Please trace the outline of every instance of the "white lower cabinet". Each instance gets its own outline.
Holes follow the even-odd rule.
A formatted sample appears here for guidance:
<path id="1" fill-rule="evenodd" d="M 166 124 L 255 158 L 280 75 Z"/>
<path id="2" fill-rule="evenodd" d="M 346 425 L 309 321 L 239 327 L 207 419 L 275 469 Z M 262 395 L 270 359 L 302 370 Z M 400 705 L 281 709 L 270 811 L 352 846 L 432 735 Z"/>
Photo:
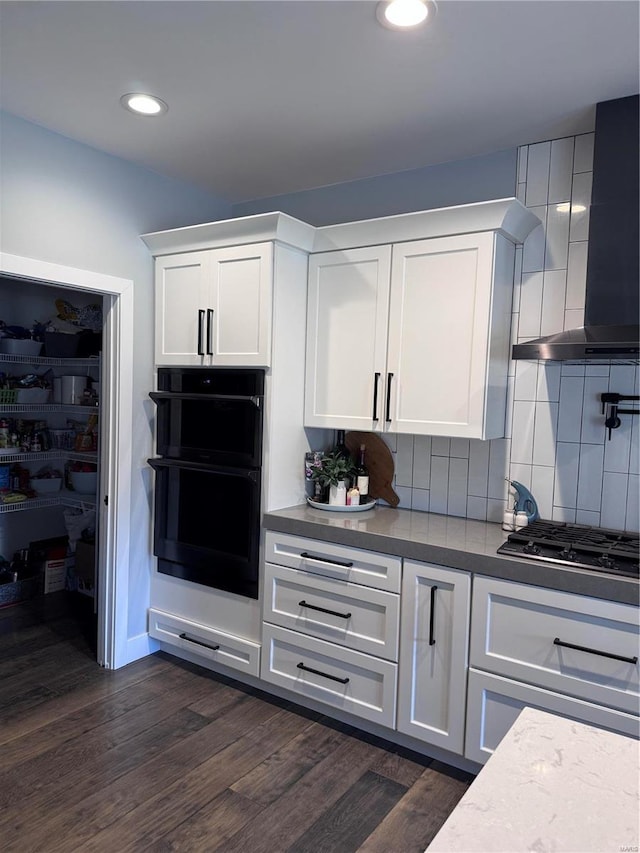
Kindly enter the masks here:
<path id="1" fill-rule="evenodd" d="M 553 713 L 598 727 L 637 738 L 639 737 L 640 720 L 637 716 L 571 697 L 495 675 L 470 669 L 468 681 L 466 738 L 464 755 L 467 759 L 480 763 L 486 762 L 525 706 Z"/>
<path id="2" fill-rule="evenodd" d="M 638 737 L 640 704 L 638 655 L 640 630 L 637 607 L 478 575 L 474 580 L 470 644 L 470 660 L 465 757 L 478 762 L 485 762 L 521 709 L 527 705 Z"/>
<path id="3" fill-rule="evenodd" d="M 264 619 L 268 622 L 396 662 L 398 655 L 399 595 L 328 578 L 318 576 L 267 563 L 265 569 L 264 600 Z"/>
<path id="4" fill-rule="evenodd" d="M 395 721 L 397 664 L 389 662 L 273 625 L 265 624 L 263 631 L 263 654 L 261 677 L 266 681 L 288 689 L 305 697 L 317 700 L 371 721 L 393 728 Z"/>
<path id="5" fill-rule="evenodd" d="M 403 570 L 401 636 L 398 695 L 398 730 L 426 742 L 459 754 L 463 753 L 465 718 L 469 613 L 471 584 L 469 573 L 433 565 L 405 560 Z"/>
<path id="6" fill-rule="evenodd" d="M 266 564 L 263 603 L 263 632 L 261 678 L 300 695 L 340 709 L 356 716 L 390 728 L 395 728 L 398 644 L 399 632 L 401 559 L 387 555 L 295 536 L 267 531 L 265 543 Z"/>
<path id="7" fill-rule="evenodd" d="M 206 660 L 221 664 L 249 675 L 258 676 L 260 667 L 260 644 L 227 633 L 175 615 L 151 608 L 149 612 L 149 634 L 153 638 L 197 655 Z"/>

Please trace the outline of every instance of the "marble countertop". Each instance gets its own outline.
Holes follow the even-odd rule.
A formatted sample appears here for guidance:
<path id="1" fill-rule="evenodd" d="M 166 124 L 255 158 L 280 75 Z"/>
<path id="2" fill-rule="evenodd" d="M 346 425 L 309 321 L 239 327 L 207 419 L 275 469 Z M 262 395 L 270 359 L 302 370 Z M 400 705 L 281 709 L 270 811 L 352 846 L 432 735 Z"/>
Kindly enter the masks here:
<path id="1" fill-rule="evenodd" d="M 429 853 L 461 852 L 496 853 L 564 851 L 570 853 L 638 851 L 640 823 L 638 782 L 640 770 L 640 744 L 633 739 L 527 707 L 522 712 L 440 830 L 428 848 Z"/>
<path id="2" fill-rule="evenodd" d="M 495 552 L 508 536 L 498 524 L 416 511 L 379 506 L 363 512 L 347 513 L 330 512 L 301 505 L 266 513 L 263 517 L 263 526 L 267 529 L 380 552 L 416 560 L 435 563 L 476 573 L 629 604 L 638 604 L 640 589 L 639 580 L 605 573 L 500 555 Z"/>

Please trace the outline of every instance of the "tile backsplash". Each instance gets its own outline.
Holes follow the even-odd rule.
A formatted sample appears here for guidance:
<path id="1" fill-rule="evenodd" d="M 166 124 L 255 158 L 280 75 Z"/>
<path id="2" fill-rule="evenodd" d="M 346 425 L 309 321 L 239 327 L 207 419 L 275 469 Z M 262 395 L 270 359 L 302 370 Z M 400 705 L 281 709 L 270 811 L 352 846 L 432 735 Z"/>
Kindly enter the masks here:
<path id="1" fill-rule="evenodd" d="M 626 395 L 640 395 L 640 369 L 634 364 L 572 364 L 537 361 L 510 362 L 505 439 L 486 441 L 417 436 L 385 436 L 395 458 L 395 487 L 401 507 L 498 522 L 513 496 L 508 480 L 518 480 L 534 494 L 542 518 L 595 525 L 637 532 L 640 527 L 640 417 L 621 415 L 622 424 L 608 440 L 599 395 L 606 390 Z M 594 133 L 589 133 L 521 147 L 518 159 L 518 199 L 539 216 L 541 223 L 517 249 L 512 314 L 512 343 L 583 326 Z"/>

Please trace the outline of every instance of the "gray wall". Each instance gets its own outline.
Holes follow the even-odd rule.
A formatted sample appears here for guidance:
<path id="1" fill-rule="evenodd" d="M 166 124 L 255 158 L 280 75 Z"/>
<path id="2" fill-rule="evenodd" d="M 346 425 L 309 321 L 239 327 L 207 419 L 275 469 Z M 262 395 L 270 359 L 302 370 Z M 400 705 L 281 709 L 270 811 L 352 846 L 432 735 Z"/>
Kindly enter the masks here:
<path id="1" fill-rule="evenodd" d="M 148 395 L 153 379 L 153 261 L 139 237 L 142 233 L 226 218 L 232 213 L 227 203 L 217 197 L 97 151 L 3 112 L 0 116 L 1 152 L 0 185 L 0 249 L 7 253 L 130 279 L 134 282 L 134 319 L 137 338 L 133 378 L 134 431 L 132 437 L 132 529 L 128 620 L 130 638 L 145 632 L 150 570 L 150 480 L 146 460 L 152 451 L 151 414 Z M 4 313 L 0 304 L 0 318 Z"/>
<path id="2" fill-rule="evenodd" d="M 516 191 L 517 149 L 510 149 L 467 160 L 442 164 L 289 194 L 243 202 L 232 206 L 233 217 L 278 210 L 316 226 L 321 226 L 338 223 L 514 196 Z"/>

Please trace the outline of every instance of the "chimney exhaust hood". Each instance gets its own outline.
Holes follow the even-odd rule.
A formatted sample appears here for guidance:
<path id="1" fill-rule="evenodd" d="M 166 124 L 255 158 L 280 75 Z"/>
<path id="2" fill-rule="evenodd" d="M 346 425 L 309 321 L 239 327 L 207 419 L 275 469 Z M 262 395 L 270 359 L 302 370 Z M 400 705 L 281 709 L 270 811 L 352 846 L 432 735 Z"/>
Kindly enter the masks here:
<path id="1" fill-rule="evenodd" d="M 578 360 L 636 360 L 640 358 L 639 299 L 639 169 L 638 165 L 639 141 L 639 95 L 598 103 L 596 115 L 592 195 L 590 213 L 584 326 L 515 345 L 511 348 L 513 359 Z"/>

